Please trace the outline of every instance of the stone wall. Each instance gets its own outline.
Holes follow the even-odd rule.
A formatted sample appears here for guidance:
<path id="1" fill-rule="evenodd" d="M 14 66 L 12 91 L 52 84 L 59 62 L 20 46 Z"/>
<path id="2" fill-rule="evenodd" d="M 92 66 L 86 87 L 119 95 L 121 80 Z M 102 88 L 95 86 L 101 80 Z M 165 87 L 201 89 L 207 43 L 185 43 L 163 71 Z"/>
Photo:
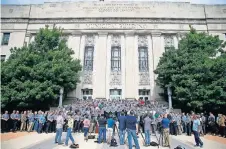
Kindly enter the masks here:
<path id="1" fill-rule="evenodd" d="M 156 68 L 159 60 L 165 50 L 164 48 L 165 44 L 164 40 L 165 36 L 172 36 L 173 44 L 177 49 L 178 42 L 183 34 L 189 31 L 189 25 L 191 25 L 199 31 L 208 32 L 214 35 L 218 35 L 223 40 L 225 40 L 226 26 L 226 5 L 194 5 L 189 3 L 155 2 L 65 2 L 63 3 L 47 3 L 39 5 L 21 5 L 17 6 L 7 5 L 2 5 L 2 18 L 1 39 L 4 32 L 11 32 L 8 46 L 1 46 L 1 55 L 5 55 L 8 57 L 10 53 L 9 49 L 15 46 L 20 47 L 27 43 L 32 42 L 37 31 L 47 25 L 51 28 L 55 25 L 64 29 L 64 33 L 68 38 L 68 45 L 74 52 L 73 57 L 80 59 L 83 65 L 84 59 L 84 51 L 87 35 L 93 34 L 94 38 L 94 67 L 93 72 L 81 72 L 81 83 L 77 85 L 77 89 L 69 94 L 70 97 L 82 97 L 81 89 L 93 89 L 93 98 L 109 98 L 109 89 L 122 89 L 122 98 L 139 98 L 138 89 L 147 89 L 151 91 L 150 95 L 151 99 L 159 99 L 160 88 L 156 86 L 155 82 L 156 76 L 153 72 Z M 138 54 L 139 36 L 145 36 L 146 44 L 148 48 L 149 61 L 149 73 L 140 73 L 138 69 Z M 112 73 L 110 69 L 111 45 L 114 35 L 117 35 L 121 48 L 121 72 L 117 73 Z"/>

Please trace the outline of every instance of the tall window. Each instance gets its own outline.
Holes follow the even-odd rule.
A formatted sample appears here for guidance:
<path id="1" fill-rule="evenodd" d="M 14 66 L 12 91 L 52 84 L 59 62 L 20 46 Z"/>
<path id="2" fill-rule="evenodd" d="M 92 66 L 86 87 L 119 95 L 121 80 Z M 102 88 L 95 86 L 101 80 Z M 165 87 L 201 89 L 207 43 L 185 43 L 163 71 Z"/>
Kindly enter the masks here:
<path id="1" fill-rule="evenodd" d="M 165 51 L 166 51 L 174 47 L 174 41 L 173 36 L 165 36 L 164 39 L 165 47 Z"/>
<path id="2" fill-rule="evenodd" d="M 92 99 L 93 91 L 92 89 L 83 89 L 82 92 L 83 96 L 83 100 Z"/>
<path id="3" fill-rule="evenodd" d="M 138 48 L 139 56 L 139 71 L 142 72 L 148 72 L 149 71 L 148 58 L 148 48 L 146 47 L 140 47 Z"/>
<path id="4" fill-rule="evenodd" d="M 119 47 L 112 47 L 111 50 L 111 71 L 121 71 L 121 48 Z"/>
<path id="5" fill-rule="evenodd" d="M 94 47 L 92 46 L 87 46 L 85 47 L 84 58 L 84 67 L 83 65 L 84 70 L 89 71 L 93 71 L 93 57 Z"/>
<path id="6" fill-rule="evenodd" d="M 10 33 L 3 33 L 3 35 L 1 45 L 8 45 L 10 36 Z"/>

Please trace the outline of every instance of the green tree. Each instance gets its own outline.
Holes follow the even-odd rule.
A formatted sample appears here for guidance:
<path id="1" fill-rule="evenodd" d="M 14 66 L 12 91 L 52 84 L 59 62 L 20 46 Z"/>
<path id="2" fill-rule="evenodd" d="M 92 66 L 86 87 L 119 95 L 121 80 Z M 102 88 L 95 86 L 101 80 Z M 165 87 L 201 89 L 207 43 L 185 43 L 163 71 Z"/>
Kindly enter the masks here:
<path id="1" fill-rule="evenodd" d="M 50 30 L 47 25 L 46 28 L 40 29 L 36 36 L 34 42 L 33 42 L 27 46 L 23 46 L 22 48 L 12 48 L 10 57 L 6 62 L 1 63 L 1 96 L 2 108 L 9 109 L 15 108 L 19 109 L 28 108 L 37 108 L 45 109 L 52 105 L 56 104 L 58 100 L 59 90 L 63 86 L 65 94 L 70 91 L 76 88 L 76 85 L 79 81 L 79 73 L 78 73 L 81 69 L 80 61 L 71 57 L 73 53 L 71 49 L 67 47 L 66 40 L 62 36 L 62 30 L 55 27 Z"/>
<path id="2" fill-rule="evenodd" d="M 209 35 L 205 33 L 199 33 L 193 28 L 191 28 L 190 32 L 185 35 L 185 37 L 180 40 L 179 43 L 178 49 L 172 48 L 164 53 L 159 62 L 155 72 L 158 76 L 156 81 L 158 85 L 164 89 L 164 95 L 168 94 L 167 93 L 166 89 L 168 86 L 172 88 L 173 97 L 172 95 L 173 107 L 180 108 L 186 111 L 192 110 L 201 111 L 225 111 L 224 108 L 226 108 L 226 54 L 223 50 L 225 43 L 216 36 Z M 217 54 L 221 56 L 216 57 Z"/>

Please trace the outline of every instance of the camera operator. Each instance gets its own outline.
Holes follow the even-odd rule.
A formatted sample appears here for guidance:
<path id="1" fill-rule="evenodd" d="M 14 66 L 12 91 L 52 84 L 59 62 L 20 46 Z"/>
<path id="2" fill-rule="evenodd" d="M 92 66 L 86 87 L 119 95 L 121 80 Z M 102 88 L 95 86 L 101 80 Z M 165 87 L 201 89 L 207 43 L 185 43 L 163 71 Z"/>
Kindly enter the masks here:
<path id="1" fill-rule="evenodd" d="M 129 115 L 126 116 L 126 126 L 128 138 L 129 149 L 132 149 L 133 145 L 132 144 L 132 138 L 133 138 L 136 148 L 136 149 L 140 149 L 139 143 L 137 137 L 138 128 L 137 123 L 137 119 L 134 112 L 132 111 L 131 111 L 130 110 Z"/>
<path id="2" fill-rule="evenodd" d="M 144 120 L 144 125 L 145 139 L 145 146 L 149 146 L 151 141 L 150 134 L 151 128 L 151 124 L 152 120 L 151 119 L 151 115 L 146 114 L 144 117 L 145 117 Z"/>

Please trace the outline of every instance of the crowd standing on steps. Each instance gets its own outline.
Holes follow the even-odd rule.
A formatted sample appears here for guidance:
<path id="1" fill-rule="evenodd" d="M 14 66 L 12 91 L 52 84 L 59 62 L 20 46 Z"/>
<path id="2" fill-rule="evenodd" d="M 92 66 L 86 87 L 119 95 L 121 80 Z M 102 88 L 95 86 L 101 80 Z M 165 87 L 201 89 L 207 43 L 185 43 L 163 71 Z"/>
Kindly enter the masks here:
<path id="1" fill-rule="evenodd" d="M 137 133 L 143 132 L 145 136 L 144 145 L 150 145 L 152 135 L 156 134 L 156 131 L 163 134 L 164 138 L 163 146 L 169 146 L 169 135 L 178 135 L 185 134 L 189 136 L 193 133 L 194 134 L 196 146 L 204 146 L 198 134 L 204 135 L 208 133 L 214 135 L 218 135 L 222 137 L 226 137 L 226 131 L 225 127 L 226 121 L 226 116 L 222 114 L 218 114 L 216 118 L 213 113 L 202 113 L 200 114 L 191 112 L 186 114 L 182 113 L 167 112 L 167 107 L 154 102 L 145 102 L 141 100 L 109 100 L 104 99 L 100 100 L 76 100 L 71 104 L 54 110 L 46 111 L 35 111 L 29 110 L 20 112 L 15 110 L 10 114 L 6 111 L 1 116 L 1 132 L 6 133 L 11 131 L 15 133 L 18 131 L 25 131 L 30 132 L 35 131 L 38 133 L 56 133 L 55 142 L 60 145 L 64 143 L 61 140 L 62 132 L 67 132 L 65 145 L 68 145 L 69 138 L 71 140 L 72 144 L 78 147 L 71 133 L 84 133 L 84 140 L 88 142 L 88 137 L 89 133 L 94 133 L 98 131 L 98 143 L 109 143 L 116 134 L 117 129 L 120 141 L 119 144 L 124 145 L 127 137 L 129 149 L 131 148 L 133 140 L 136 148 L 140 148 L 137 139 Z"/>

